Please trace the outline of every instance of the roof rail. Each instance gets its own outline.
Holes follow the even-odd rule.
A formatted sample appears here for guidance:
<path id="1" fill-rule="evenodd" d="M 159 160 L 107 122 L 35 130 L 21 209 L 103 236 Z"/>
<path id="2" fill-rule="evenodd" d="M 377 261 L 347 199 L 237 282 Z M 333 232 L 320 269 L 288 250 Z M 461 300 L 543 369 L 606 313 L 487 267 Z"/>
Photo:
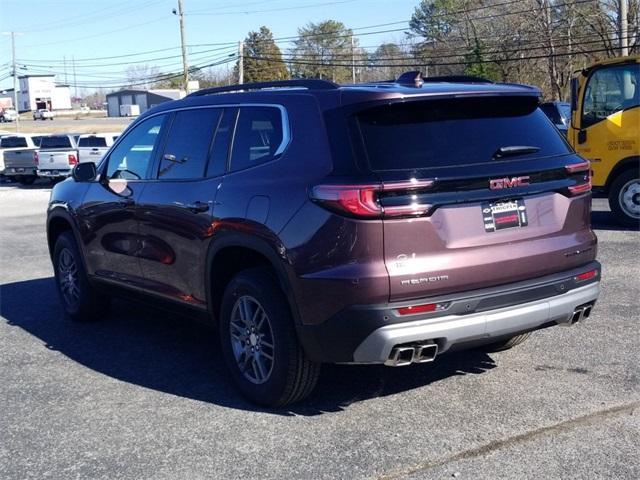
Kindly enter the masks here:
<path id="1" fill-rule="evenodd" d="M 420 71 L 410 71 L 403 73 L 393 82 L 404 86 L 421 87 L 423 83 L 434 83 L 438 82 L 459 83 L 493 83 L 492 81 L 478 76 L 456 75 L 446 76 L 424 77 Z"/>
<path id="2" fill-rule="evenodd" d="M 258 82 L 209 88 L 199 90 L 188 95 L 187 97 L 192 97 L 229 92 L 283 88 L 305 88 L 309 90 L 330 90 L 340 88 L 337 84 L 329 81 L 317 79 L 295 79 L 291 80 Z"/>

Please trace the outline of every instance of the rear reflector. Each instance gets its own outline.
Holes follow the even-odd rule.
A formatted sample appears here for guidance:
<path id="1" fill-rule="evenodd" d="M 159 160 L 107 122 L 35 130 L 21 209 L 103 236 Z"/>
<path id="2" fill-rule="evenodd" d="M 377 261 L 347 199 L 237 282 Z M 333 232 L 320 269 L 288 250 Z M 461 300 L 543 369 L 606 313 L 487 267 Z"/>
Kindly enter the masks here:
<path id="1" fill-rule="evenodd" d="M 397 309 L 398 314 L 403 316 L 406 315 L 412 315 L 432 312 L 445 310 L 449 304 L 447 303 L 432 303 L 426 304 L 418 305 L 403 307 Z"/>
<path id="2" fill-rule="evenodd" d="M 574 280 L 579 282 L 589 280 L 595 278 L 598 274 L 598 269 L 593 269 L 595 270 L 588 271 L 578 275 L 574 277 Z"/>
<path id="3" fill-rule="evenodd" d="M 592 185 L 591 180 L 591 176 L 589 175 L 587 182 L 572 186 L 568 187 L 569 192 L 573 195 L 575 195 L 585 193 L 591 191 Z"/>

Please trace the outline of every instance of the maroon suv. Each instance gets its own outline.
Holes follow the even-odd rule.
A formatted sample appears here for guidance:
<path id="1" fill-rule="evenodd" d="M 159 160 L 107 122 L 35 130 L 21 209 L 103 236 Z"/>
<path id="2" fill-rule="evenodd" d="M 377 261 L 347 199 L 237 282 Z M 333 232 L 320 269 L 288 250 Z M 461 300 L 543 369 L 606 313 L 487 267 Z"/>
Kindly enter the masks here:
<path id="1" fill-rule="evenodd" d="M 597 240 L 590 227 L 590 165 L 573 152 L 538 106 L 540 91 L 529 86 L 486 82 L 472 78 L 422 78 L 411 72 L 394 82 L 341 86 L 321 80 L 297 80 L 201 90 L 181 100 L 162 104 L 139 117 L 114 144 L 97 167 L 90 162 L 77 165 L 71 178 L 53 188 L 48 211 L 48 241 L 62 303 L 72 320 L 90 319 L 104 313 L 111 294 L 135 293 L 199 310 L 219 326 L 221 348 L 233 379 L 249 400 L 266 405 L 282 405 L 302 399 L 313 390 L 322 362 L 399 365 L 428 362 L 453 349 L 476 347 L 504 350 L 523 341 L 532 331 L 555 325 L 570 325 L 588 316 L 599 294 L 600 266 L 595 260 Z"/>

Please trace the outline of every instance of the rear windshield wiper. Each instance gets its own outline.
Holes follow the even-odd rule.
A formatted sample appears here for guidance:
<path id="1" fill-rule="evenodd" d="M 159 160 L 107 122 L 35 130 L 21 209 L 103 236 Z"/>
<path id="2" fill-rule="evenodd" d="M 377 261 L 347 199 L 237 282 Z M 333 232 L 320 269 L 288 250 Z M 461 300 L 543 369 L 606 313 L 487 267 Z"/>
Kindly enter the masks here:
<path id="1" fill-rule="evenodd" d="M 499 159 L 510 156 L 516 156 L 525 154 L 530 153 L 535 153 L 539 151 L 541 147 L 529 146 L 505 146 L 499 148 L 493 155 L 493 159 Z"/>

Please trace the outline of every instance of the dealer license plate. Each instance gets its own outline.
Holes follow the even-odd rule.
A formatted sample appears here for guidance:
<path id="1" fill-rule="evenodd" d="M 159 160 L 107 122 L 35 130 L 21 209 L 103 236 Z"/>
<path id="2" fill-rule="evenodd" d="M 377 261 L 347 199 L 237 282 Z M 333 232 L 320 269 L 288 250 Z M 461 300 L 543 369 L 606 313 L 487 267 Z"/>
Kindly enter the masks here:
<path id="1" fill-rule="evenodd" d="M 484 226 L 486 232 L 493 232 L 508 228 L 524 227 L 528 225 L 528 220 L 525 203 L 523 199 L 514 199 L 514 200 L 486 203 L 482 203 L 482 211 Z"/>

